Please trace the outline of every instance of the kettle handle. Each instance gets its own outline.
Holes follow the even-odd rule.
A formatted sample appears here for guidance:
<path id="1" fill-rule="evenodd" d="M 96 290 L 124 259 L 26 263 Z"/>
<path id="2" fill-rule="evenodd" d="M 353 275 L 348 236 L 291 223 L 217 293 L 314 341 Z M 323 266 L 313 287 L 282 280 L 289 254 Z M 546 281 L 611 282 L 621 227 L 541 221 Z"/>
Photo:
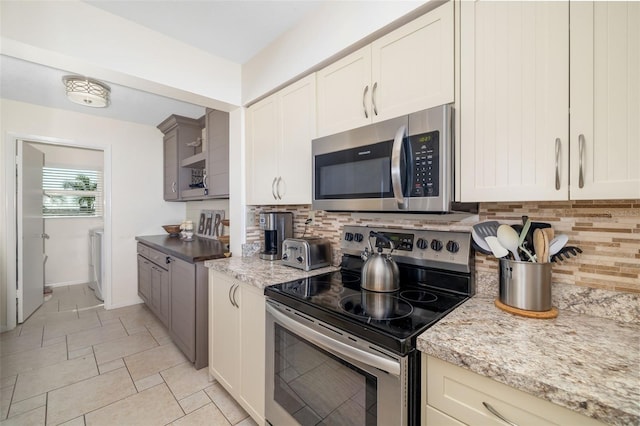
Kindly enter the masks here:
<path id="1" fill-rule="evenodd" d="M 395 248 L 394 245 L 393 241 L 388 237 L 382 233 L 377 232 L 373 231 L 370 231 L 369 236 L 369 244 L 371 248 L 371 252 L 373 253 L 373 248 L 371 245 L 371 238 L 374 237 L 381 239 L 389 243 L 391 249 L 389 253 L 389 255 L 392 253 Z M 383 248 L 379 247 L 378 246 L 378 251 L 381 252 Z"/>

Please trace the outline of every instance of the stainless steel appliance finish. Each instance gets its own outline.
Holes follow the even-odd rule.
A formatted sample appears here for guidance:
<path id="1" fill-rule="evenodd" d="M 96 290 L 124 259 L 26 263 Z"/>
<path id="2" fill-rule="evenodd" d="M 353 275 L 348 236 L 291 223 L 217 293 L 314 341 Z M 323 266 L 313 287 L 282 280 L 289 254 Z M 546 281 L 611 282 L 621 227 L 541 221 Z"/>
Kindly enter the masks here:
<path id="1" fill-rule="evenodd" d="M 407 425 L 407 394 L 401 390 L 406 389 L 408 377 L 408 359 L 394 354 L 383 348 L 336 328 L 332 325 L 310 317 L 273 300 L 267 300 L 266 375 L 267 379 L 266 400 L 266 418 L 271 425 L 316 424 L 323 421 L 327 424 L 362 425 Z M 299 374 L 298 380 L 290 381 L 291 374 Z M 340 412 L 340 407 L 345 407 L 344 412 Z M 357 398 L 361 403 L 352 402 Z M 295 396 L 304 395 L 304 399 Z"/>
<path id="2" fill-rule="evenodd" d="M 547 311 L 552 308 L 551 291 L 551 262 L 542 263 L 510 260 L 508 259 L 500 259 L 500 274 L 499 295 L 500 301 L 507 305 L 520 309 L 532 311 Z"/>
<path id="3" fill-rule="evenodd" d="M 264 249 L 259 255 L 262 260 L 279 260 L 282 256 L 282 245 L 285 240 L 293 236 L 293 214 L 290 212 L 259 212 L 259 223 L 260 229 L 264 231 Z"/>
<path id="4" fill-rule="evenodd" d="M 343 227 L 341 246 L 343 255 L 341 270 L 267 287 L 264 292 L 267 297 L 266 365 L 267 375 L 266 419 L 271 424 L 300 424 L 411 425 L 420 423 L 420 357 L 416 347 L 416 337 L 474 294 L 471 233 L 421 230 L 370 228 L 359 226 Z M 368 244 L 366 238 L 372 230 L 378 233 L 373 247 L 387 253 L 394 247 L 393 257 L 398 263 L 400 274 L 400 288 L 394 292 L 373 292 L 361 288 L 363 259 L 359 256 Z"/>
<path id="5" fill-rule="evenodd" d="M 383 234 L 379 234 L 371 231 L 367 239 L 369 246 L 363 250 L 362 257 L 365 262 L 362 268 L 361 281 L 361 289 L 368 290 L 374 292 L 393 292 L 399 289 L 400 272 L 397 264 L 391 255 L 394 247 L 393 243 Z M 383 248 L 379 245 L 375 251 L 370 242 L 373 237 L 383 240 L 390 244 L 391 250 L 387 254 L 383 254 Z"/>
<path id="6" fill-rule="evenodd" d="M 330 243 L 327 239 L 316 237 L 303 237 L 301 238 L 289 238 L 284 241 L 283 245 L 282 264 L 307 271 L 331 265 L 332 253 Z"/>
<path id="7" fill-rule="evenodd" d="M 454 191 L 453 172 L 452 125 L 452 109 L 450 105 L 443 105 L 419 112 L 318 139 L 312 140 L 313 164 L 313 209 L 332 211 L 435 212 L 446 212 L 451 211 Z"/>

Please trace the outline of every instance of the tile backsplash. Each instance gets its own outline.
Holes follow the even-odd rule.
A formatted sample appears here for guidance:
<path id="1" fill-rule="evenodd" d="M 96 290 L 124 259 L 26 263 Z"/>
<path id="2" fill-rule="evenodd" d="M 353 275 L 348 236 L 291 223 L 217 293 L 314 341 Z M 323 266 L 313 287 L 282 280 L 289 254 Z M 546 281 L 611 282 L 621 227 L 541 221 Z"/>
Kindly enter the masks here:
<path id="1" fill-rule="evenodd" d="M 333 246 L 333 263 L 337 265 L 340 260 L 340 231 L 343 225 L 352 224 L 428 229 L 470 231 L 472 225 L 479 221 L 492 220 L 510 224 L 521 223 L 521 215 L 527 215 L 534 221 L 550 223 L 557 234 L 561 233 L 569 235 L 569 245 L 581 247 L 583 253 L 564 261 L 558 262 L 553 266 L 553 283 L 621 292 L 640 293 L 640 200 L 631 200 L 581 201 L 547 202 L 481 203 L 479 214 L 460 220 L 448 221 L 446 216 L 413 215 L 363 214 L 340 213 L 320 211 L 315 211 L 315 225 L 307 227 L 306 234 L 328 238 Z M 299 237 L 305 234 L 305 221 L 311 208 L 307 205 L 293 206 L 248 206 L 249 212 L 253 211 L 255 222 L 247 224 L 247 243 L 260 243 L 261 233 L 257 223 L 259 211 L 291 211 L 294 215 L 294 236 Z M 479 276 L 494 278 L 497 283 L 498 263 L 495 258 L 477 253 L 476 258 L 476 271 Z"/>

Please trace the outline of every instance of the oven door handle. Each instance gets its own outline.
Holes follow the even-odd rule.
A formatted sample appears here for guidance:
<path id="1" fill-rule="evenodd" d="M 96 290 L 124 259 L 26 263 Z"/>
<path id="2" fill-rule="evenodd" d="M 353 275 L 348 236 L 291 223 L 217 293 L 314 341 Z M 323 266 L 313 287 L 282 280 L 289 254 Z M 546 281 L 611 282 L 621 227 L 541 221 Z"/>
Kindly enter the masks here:
<path id="1" fill-rule="evenodd" d="M 401 171 L 401 159 L 403 142 L 406 132 L 406 126 L 403 125 L 397 130 L 392 147 L 391 166 L 391 177 L 393 192 L 398 209 L 403 210 L 407 209 L 407 201 L 404 196 L 404 191 L 402 186 Z"/>
<path id="2" fill-rule="evenodd" d="M 266 308 L 267 312 L 273 316 L 275 320 L 291 331 L 326 350 L 336 352 L 341 355 L 379 369 L 397 377 L 400 377 L 400 363 L 396 361 L 358 349 L 334 339 L 308 327 L 289 317 L 276 308 L 267 303 Z"/>

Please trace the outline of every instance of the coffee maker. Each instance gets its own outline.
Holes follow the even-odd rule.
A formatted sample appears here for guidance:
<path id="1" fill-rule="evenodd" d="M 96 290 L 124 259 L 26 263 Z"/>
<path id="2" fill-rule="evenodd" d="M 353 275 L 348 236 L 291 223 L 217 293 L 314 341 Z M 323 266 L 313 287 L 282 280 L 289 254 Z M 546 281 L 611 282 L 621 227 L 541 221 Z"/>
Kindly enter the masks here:
<path id="1" fill-rule="evenodd" d="M 259 221 L 260 229 L 264 231 L 264 250 L 260 254 L 260 258 L 266 260 L 279 260 L 282 256 L 282 245 L 284 240 L 293 237 L 293 214 L 290 212 L 259 212 Z"/>

